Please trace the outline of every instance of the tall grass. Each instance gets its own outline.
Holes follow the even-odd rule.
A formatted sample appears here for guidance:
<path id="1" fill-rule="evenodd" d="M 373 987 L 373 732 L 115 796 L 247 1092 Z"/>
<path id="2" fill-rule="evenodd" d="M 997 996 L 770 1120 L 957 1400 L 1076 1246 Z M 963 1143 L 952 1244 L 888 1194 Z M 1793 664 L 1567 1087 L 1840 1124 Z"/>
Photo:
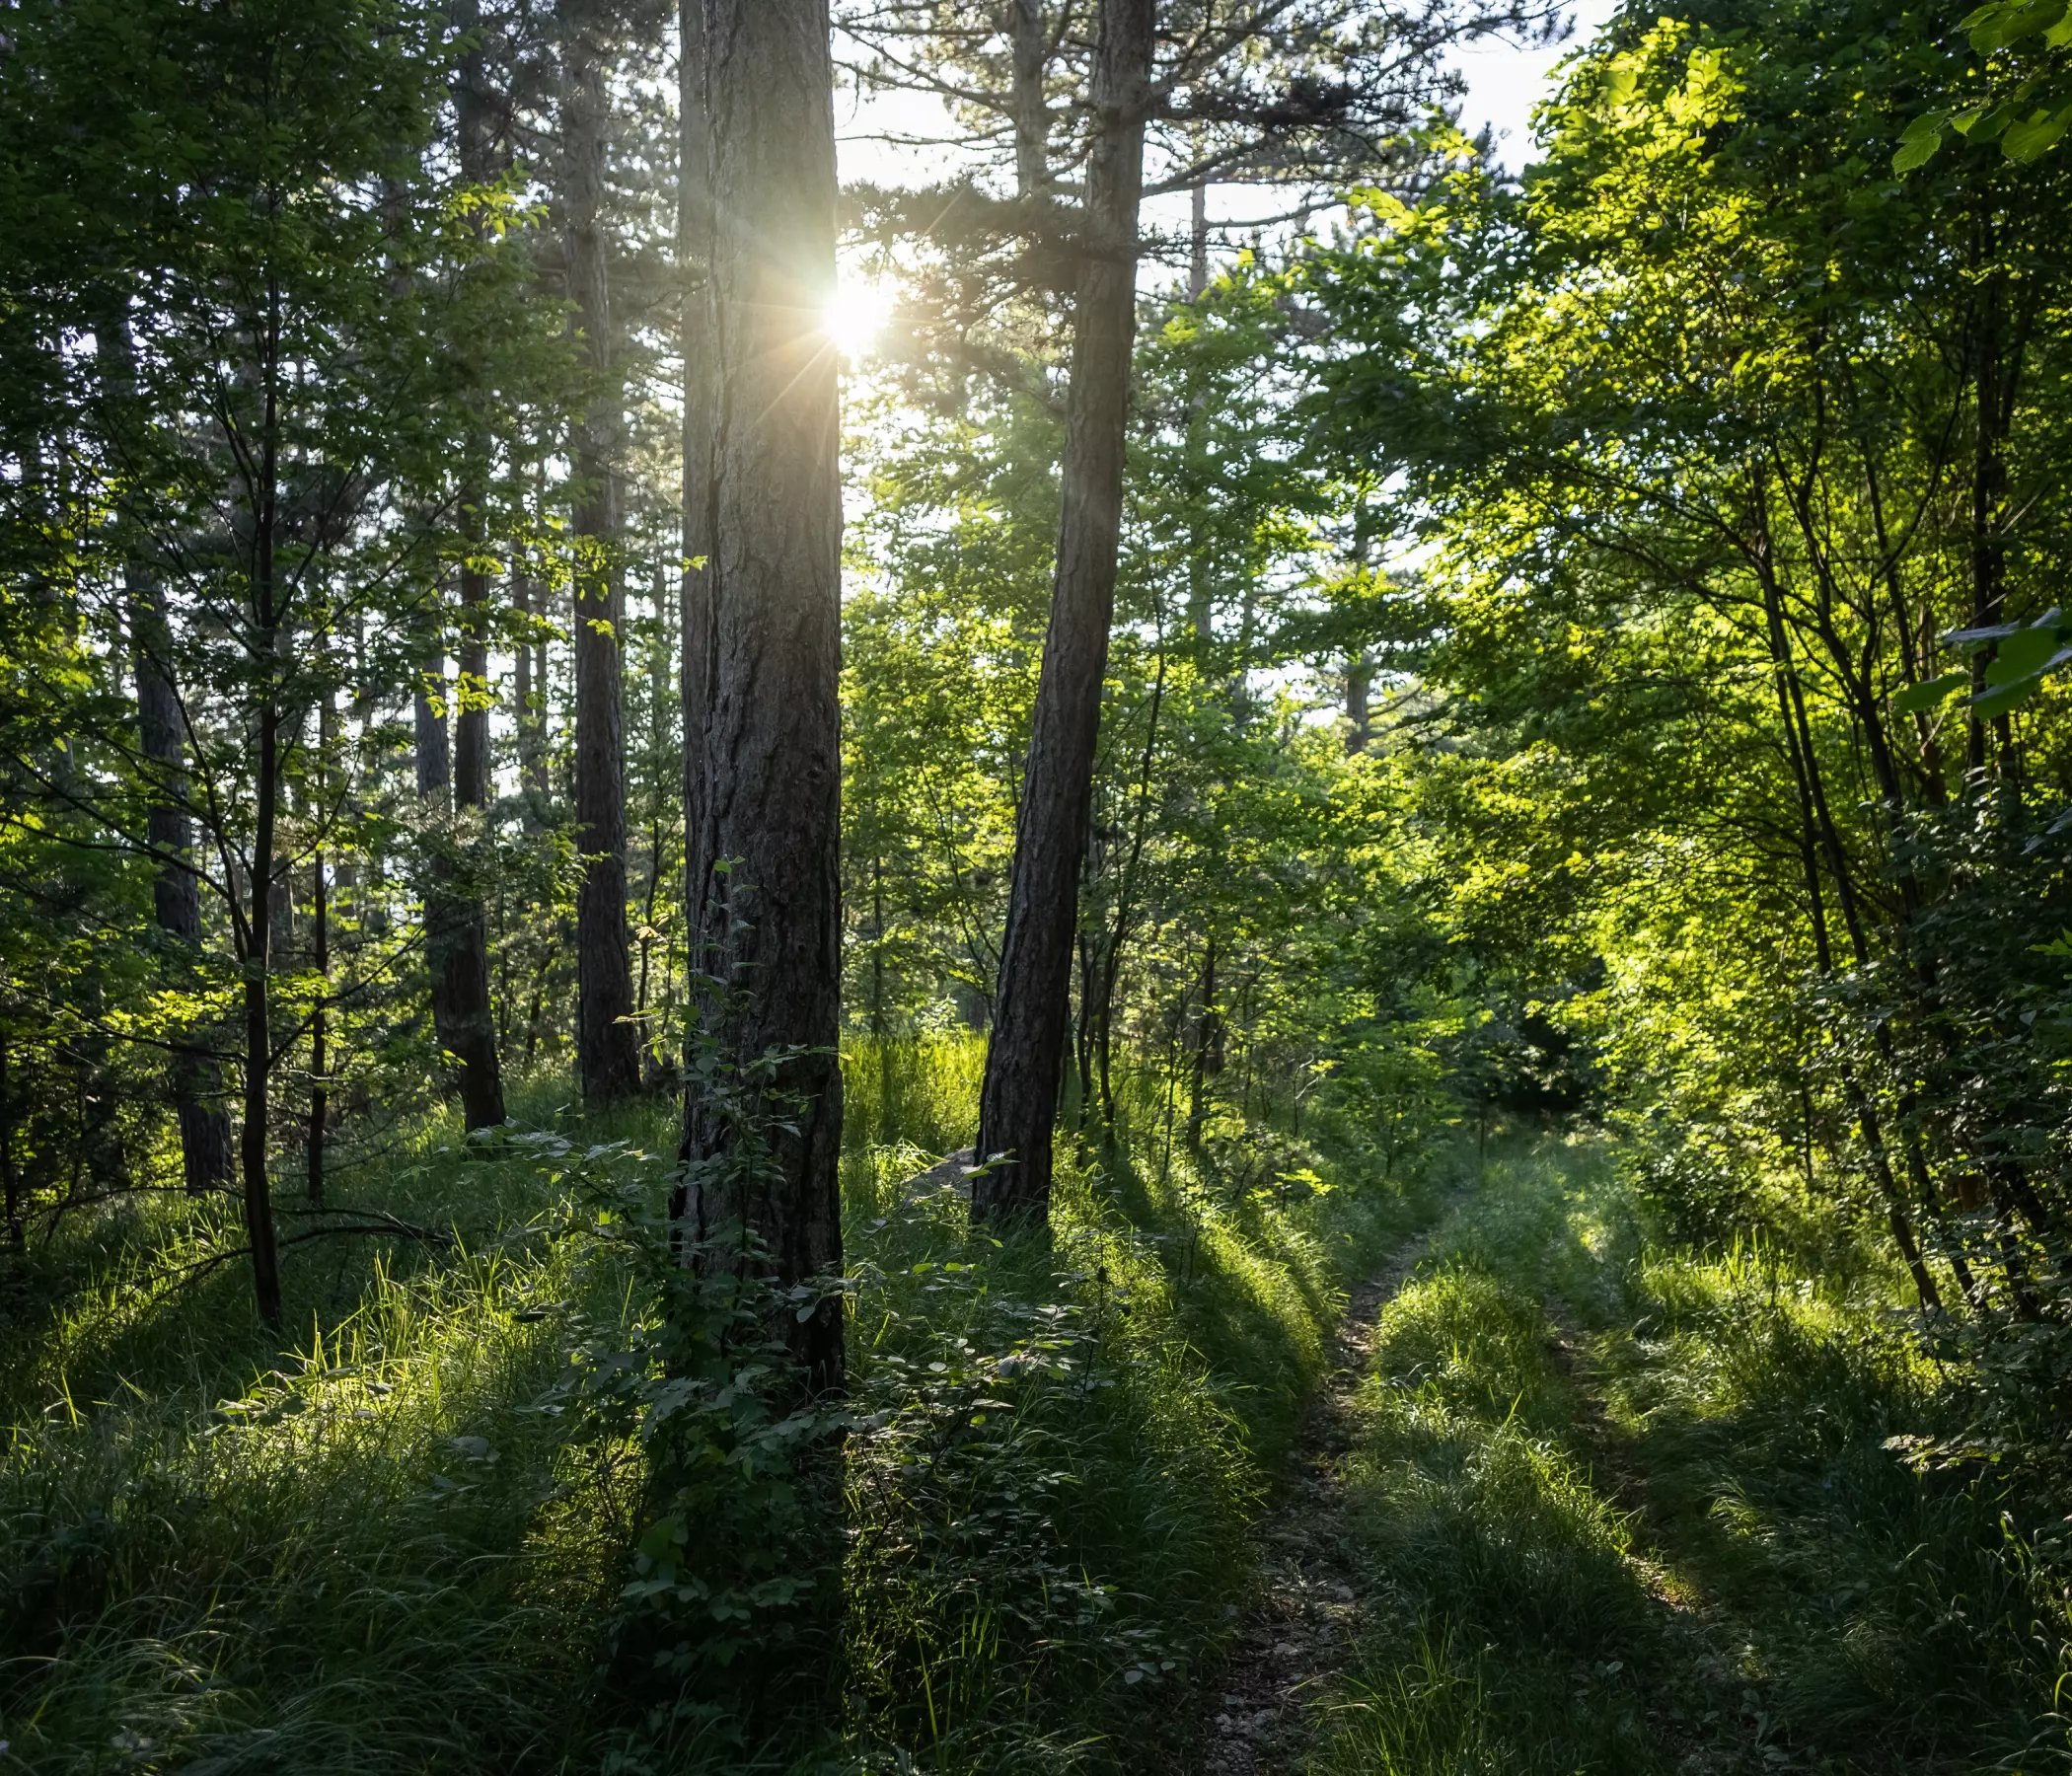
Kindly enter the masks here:
<path id="1" fill-rule="evenodd" d="M 341 1235 L 289 1249 L 290 1340 L 269 1340 L 254 1321 L 222 1209 L 166 1193 L 67 1229 L 10 1277 L 0 1530 L 0 1765 L 46 1771 L 616 1771 L 774 1768 L 1104 1769 L 1187 1755 L 1201 1677 L 1214 1665 L 1246 1580 L 1246 1528 L 1290 1434 L 1346 1281 L 1420 1205 L 1265 1131 L 1266 1166 L 1172 1150 L 1142 1113 L 1109 1143 L 1065 1141 L 1052 1233 L 1001 1242 L 972 1228 L 961 1194 L 908 1184 L 925 1162 L 969 1137 L 981 1057 L 969 1039 L 941 1038 L 845 1054 L 851 1129 L 844 1154 L 852 1391 L 838 1615 L 792 1716 L 748 1721 L 722 1682 L 656 1703 L 652 1679 L 629 1685 L 623 1588 L 649 1494 L 638 1439 L 586 1426 L 565 1382 L 577 1341 L 649 1311 L 566 1175 L 533 1149 L 474 1150 L 437 1115 L 342 1171 L 338 1196 L 364 1222 L 378 1209 L 428 1237 Z M 675 1133 L 668 1105 L 579 1125 L 549 1081 L 517 1107 L 524 1121 L 632 1143 L 660 1200 Z"/>
<path id="2" fill-rule="evenodd" d="M 1951 1382 L 1902 1312 L 1904 1280 L 1868 1266 L 1841 1280 L 1799 1274 L 1788 1252 L 1746 1244 L 1711 1255 L 1656 1246 L 1597 1144 L 1552 1140 L 1501 1153 L 1480 1189 L 1438 1232 L 1423 1270 L 1385 1311 L 1353 1482 L 1369 1601 L 1359 1666 L 1337 1695 L 1315 1766 L 1328 1772 L 1527 1772 L 1801 1769 L 1859 1772 L 2067 1768 L 2065 1733 L 2053 1714 L 2068 1629 L 2061 1582 L 2044 1583 L 2020 1534 L 2021 1506 L 1988 1475 L 1917 1475 L 1886 1443 L 1951 1413 Z"/>

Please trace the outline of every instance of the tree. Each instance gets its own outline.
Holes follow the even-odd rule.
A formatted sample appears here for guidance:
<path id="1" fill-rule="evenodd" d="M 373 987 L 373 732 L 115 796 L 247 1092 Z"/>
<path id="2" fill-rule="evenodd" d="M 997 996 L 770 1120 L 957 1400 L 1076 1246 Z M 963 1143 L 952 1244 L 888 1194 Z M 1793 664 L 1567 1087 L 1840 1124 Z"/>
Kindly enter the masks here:
<path id="1" fill-rule="evenodd" d="M 608 119 L 606 10 L 597 0 L 559 0 L 557 16 L 561 35 L 560 172 L 568 285 L 593 379 L 586 411 L 577 429 L 573 638 L 575 661 L 575 823 L 582 872 L 577 908 L 579 998 L 578 1069 L 586 1098 L 601 1101 L 632 1094 L 640 1085 L 626 910 L 626 815 L 621 636 L 624 620 L 619 494 L 622 407 L 614 382 L 609 241 L 605 213 Z"/>
<path id="2" fill-rule="evenodd" d="M 1115 587 L 1136 298 L 1137 229 L 1153 42 L 1153 0 L 1104 0 L 1093 101 L 1095 131 L 1090 159 L 1064 465 L 1057 574 L 1019 809 L 992 1045 L 982 1094 L 976 1151 L 988 1168 L 974 1192 L 974 1211 L 996 1218 L 1046 1213 L 1050 1183 L 1051 1138 L 1064 1057 L 1079 865 L 1083 851 Z"/>
<path id="3" fill-rule="evenodd" d="M 694 1075 L 683 1150 L 692 1182 L 684 1213 L 711 1262 L 724 1262 L 727 1242 L 759 1241 L 781 1284 L 801 1286 L 839 1271 L 840 1017 L 840 499 L 837 363 L 823 321 L 834 290 L 835 176 L 832 71 L 826 0 L 708 0 L 703 33 L 711 203 L 709 473 L 701 633 L 684 644 L 702 679 L 686 686 L 687 761 L 696 774 L 687 814 L 691 943 L 711 988 L 703 998 L 703 1034 L 718 1065 L 739 1084 L 766 1082 L 777 1116 L 769 1165 L 727 1164 L 730 1126 Z M 825 1298 L 783 1329 L 813 1387 L 838 1385 L 843 1371 L 841 1303 Z"/>

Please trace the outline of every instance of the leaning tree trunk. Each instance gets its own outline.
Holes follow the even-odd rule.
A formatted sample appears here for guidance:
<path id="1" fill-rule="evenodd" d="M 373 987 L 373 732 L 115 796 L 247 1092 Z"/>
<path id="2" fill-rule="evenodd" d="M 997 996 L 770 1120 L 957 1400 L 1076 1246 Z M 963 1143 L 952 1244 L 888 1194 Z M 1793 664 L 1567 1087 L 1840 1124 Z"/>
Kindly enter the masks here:
<path id="1" fill-rule="evenodd" d="M 704 1262 L 721 1262 L 729 1238 L 757 1240 L 781 1285 L 837 1273 L 841 1262 L 838 1178 L 840 1128 L 840 562 L 839 413 L 835 356 L 820 320 L 835 282 L 836 180 L 827 0 L 708 0 L 704 38 L 713 228 L 710 290 L 711 414 L 703 595 L 693 604 L 703 632 L 686 646 L 702 680 L 689 703 L 698 725 L 687 828 L 691 864 L 690 927 L 719 985 L 701 1007 L 708 1052 L 720 1062 L 721 1080 L 693 1080 L 686 1123 L 687 1221 Z M 781 1329 L 816 1389 L 840 1384 L 843 1365 L 841 1305 L 831 1297 L 801 1320 L 786 1311 Z M 745 1089 L 774 1063 L 773 1104 L 748 1131 L 713 1082 Z M 768 1159 L 753 1165 L 739 1143 L 750 1132 Z"/>
<path id="2" fill-rule="evenodd" d="M 1067 1026 L 1077 881 L 1086 832 L 1117 565 L 1134 319 L 1144 137 L 1153 40 L 1154 0 L 1104 0 L 1093 93 L 1094 140 L 1088 174 L 1083 266 L 1077 296 L 1056 579 L 1020 804 L 995 1023 L 982 1091 L 977 1151 L 993 1164 L 976 1180 L 975 1207 L 990 1218 L 1046 1216 L 1052 1175 L 1052 1143 Z"/>
<path id="3" fill-rule="evenodd" d="M 593 387 L 576 441 L 574 532 L 575 794 L 576 840 L 583 863 L 577 902 L 578 1064 L 584 1097 L 595 1102 L 631 1095 L 640 1085 L 626 909 L 626 834 L 621 647 L 623 621 L 616 474 L 622 411 L 611 382 L 612 338 L 604 205 L 608 110 L 602 9 L 591 0 L 561 0 L 564 64 L 561 111 L 562 182 L 569 290 L 586 346 Z"/>

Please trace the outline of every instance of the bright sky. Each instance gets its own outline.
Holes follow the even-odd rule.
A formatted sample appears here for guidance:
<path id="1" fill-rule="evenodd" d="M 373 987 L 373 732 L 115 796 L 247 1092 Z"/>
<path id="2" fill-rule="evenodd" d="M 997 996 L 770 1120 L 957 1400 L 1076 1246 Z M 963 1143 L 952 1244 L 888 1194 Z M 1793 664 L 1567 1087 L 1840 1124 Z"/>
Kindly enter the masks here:
<path id="1" fill-rule="evenodd" d="M 1529 116 L 1533 106 L 1548 93 L 1553 69 L 1612 14 L 1616 0 L 1575 0 L 1573 35 L 1567 42 L 1551 49 L 1524 50 L 1496 41 L 1451 57 L 1469 82 L 1461 110 L 1461 126 L 1472 135 L 1485 121 L 1494 127 L 1499 161 L 1514 174 L 1530 158 Z M 940 178 L 955 150 L 942 147 L 909 148 L 871 139 L 878 134 L 950 135 L 955 131 L 937 105 L 918 95 L 892 94 L 861 103 L 848 94 L 837 103 L 841 176 L 845 181 L 865 180 L 888 185 L 927 183 Z M 852 267 L 845 264 L 842 291 L 830 316 L 830 329 L 844 352 L 852 358 L 864 355 L 889 314 L 889 296 Z M 1166 201 L 1149 220 L 1155 225 L 1183 228 L 1187 199 L 1183 196 Z M 1232 193 L 1238 205 L 1257 202 L 1255 195 Z M 1212 213 L 1237 214 L 1218 204 L 1212 192 Z M 1150 269 L 1153 279 L 1171 273 Z"/>
<path id="2" fill-rule="evenodd" d="M 1557 48 L 1527 51 L 1497 43 L 1455 53 L 1450 60 L 1466 75 L 1469 89 L 1462 105 L 1461 125 L 1471 135 L 1485 121 L 1495 126 L 1498 157 L 1509 172 L 1518 173 L 1530 155 L 1529 115 L 1533 106 L 1549 93 L 1554 66 L 1588 39 L 1614 12 L 1614 0 L 1579 0 L 1572 8 L 1573 36 Z"/>

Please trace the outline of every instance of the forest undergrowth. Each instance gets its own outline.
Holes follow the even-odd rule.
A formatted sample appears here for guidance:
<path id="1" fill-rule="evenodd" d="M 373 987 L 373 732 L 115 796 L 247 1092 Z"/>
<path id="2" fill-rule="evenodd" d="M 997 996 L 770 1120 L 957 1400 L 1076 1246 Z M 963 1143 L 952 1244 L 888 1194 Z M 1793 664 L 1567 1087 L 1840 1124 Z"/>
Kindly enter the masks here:
<path id="1" fill-rule="evenodd" d="M 1365 1632 L 1353 1672 L 1332 1694 L 1313 1767 L 1334 1776 L 1481 1776 L 1481 1772 L 2040 1771 L 2072 1767 L 2058 1704 L 2072 1633 L 2062 1575 L 2035 1557 L 2048 1507 L 1978 1466 L 1918 1474 L 1891 1443 L 1961 1420 L 1963 1377 L 1923 1341 L 1904 1276 L 1882 1252 L 1823 1247 L 1817 1270 L 1784 1244 L 1741 1241 L 1705 1253 L 1662 1243 L 1606 1140 L 1556 1136 L 1505 1147 L 1435 1232 L 1419 1273 L 1385 1308 L 1349 1482 Z"/>
<path id="2" fill-rule="evenodd" d="M 944 1037 L 846 1052 L 851 1380 L 842 1546 L 765 1550 L 812 1571 L 777 1604 L 751 1591 L 741 1647 L 650 1673 L 655 1624 L 626 1598 L 652 1513 L 638 1429 L 595 1414 L 580 1378 L 632 1362 L 645 1303 L 610 1228 L 626 1203 L 586 1184 L 602 1168 L 665 1201 L 675 1125 L 670 1108 L 580 1121 L 544 1080 L 513 1101 L 521 1134 L 472 1148 L 439 1117 L 367 1161 L 360 1184 L 416 1237 L 370 1233 L 311 1242 L 292 1269 L 286 1349 L 257 1333 L 217 1205 L 169 1193 L 66 1223 L 39 1251 L 6 1322 L 9 1445 L 0 1477 L 0 1768 L 63 1771 L 641 1770 L 781 1768 L 1097 1769 L 1189 1756 L 1199 1685 L 1213 1672 L 1247 1583 L 1246 1532 L 1293 1434 L 1346 1280 L 1431 1202 L 1266 1127 L 1192 1157 L 1150 1079 L 1123 1078 L 1120 1144 L 1073 1149 L 1048 1239 L 975 1236 L 959 1190 L 908 1185 L 968 1124 L 979 1057 L 969 1038 Z M 773 1477 L 716 1445 L 720 1481 L 753 1513 Z"/>

